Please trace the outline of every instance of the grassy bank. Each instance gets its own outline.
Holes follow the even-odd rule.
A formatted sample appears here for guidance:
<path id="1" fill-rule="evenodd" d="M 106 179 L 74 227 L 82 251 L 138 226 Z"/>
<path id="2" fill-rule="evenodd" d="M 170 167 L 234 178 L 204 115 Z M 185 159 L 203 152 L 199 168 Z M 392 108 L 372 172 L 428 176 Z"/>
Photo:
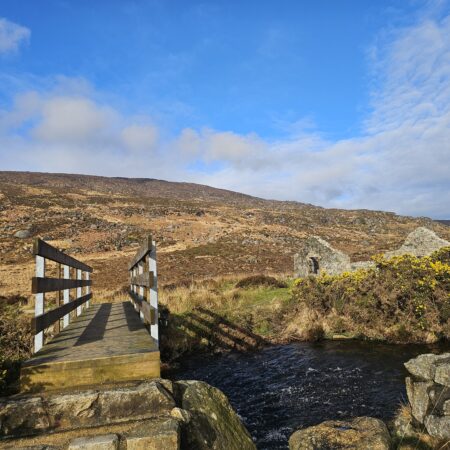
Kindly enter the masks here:
<path id="1" fill-rule="evenodd" d="M 446 248 L 426 258 L 403 256 L 387 260 L 382 257 L 377 257 L 373 268 L 333 276 L 325 275 L 295 280 L 281 277 L 275 278 L 261 275 L 248 277 L 223 277 L 160 289 L 161 321 L 161 347 L 163 361 L 171 363 L 181 355 L 195 351 L 226 351 L 231 349 L 246 351 L 259 348 L 268 343 L 283 343 L 295 340 L 316 340 L 324 338 L 350 338 L 371 339 L 397 343 L 431 343 L 441 339 L 450 339 L 450 248 Z M 3 298 L 0 302 L 0 396 L 17 373 L 20 361 L 29 357 L 32 341 L 29 320 L 23 313 L 19 299 Z M 123 301 L 126 293 L 120 290 L 107 298 L 111 301 Z"/>
<path id="2" fill-rule="evenodd" d="M 374 267 L 333 276 L 325 275 L 294 280 L 284 279 L 271 279 L 263 276 L 240 279 L 220 279 L 210 280 L 161 291 L 161 302 L 169 315 L 166 327 L 163 327 L 162 350 L 165 361 L 172 361 L 182 354 L 200 350 L 220 351 L 230 349 L 246 350 L 257 348 L 265 343 L 281 343 L 296 340 L 318 340 L 324 338 L 353 338 L 379 340 L 394 343 L 432 343 L 442 339 L 450 339 L 450 248 L 445 248 L 427 258 L 418 258 L 407 255 L 388 260 L 381 256 L 374 257 Z"/>

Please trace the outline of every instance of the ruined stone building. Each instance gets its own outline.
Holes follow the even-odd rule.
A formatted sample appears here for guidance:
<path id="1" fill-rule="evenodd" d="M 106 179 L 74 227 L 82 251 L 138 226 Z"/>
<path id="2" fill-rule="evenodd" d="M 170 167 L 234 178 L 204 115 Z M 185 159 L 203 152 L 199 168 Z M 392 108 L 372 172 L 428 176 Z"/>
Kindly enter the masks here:
<path id="1" fill-rule="evenodd" d="M 350 260 L 349 256 L 342 252 L 333 248 L 328 242 L 317 236 L 311 236 L 306 239 L 303 247 L 294 257 L 294 271 L 296 277 L 304 277 L 310 275 L 316 275 L 323 271 L 329 274 L 337 274 L 350 269 Z"/>

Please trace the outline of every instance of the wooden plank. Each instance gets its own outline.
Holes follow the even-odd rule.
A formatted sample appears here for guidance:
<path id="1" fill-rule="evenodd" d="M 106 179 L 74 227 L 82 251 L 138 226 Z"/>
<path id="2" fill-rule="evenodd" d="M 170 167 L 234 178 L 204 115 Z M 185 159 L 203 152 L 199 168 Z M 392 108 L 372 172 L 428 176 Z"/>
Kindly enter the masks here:
<path id="1" fill-rule="evenodd" d="M 40 332 L 44 330 L 50 326 L 55 322 L 86 302 L 92 298 L 92 294 L 88 294 L 74 300 L 59 307 L 42 314 L 32 319 L 32 329 L 35 334 Z"/>
<path id="2" fill-rule="evenodd" d="M 143 315 L 145 320 L 147 324 L 153 325 L 155 321 L 156 317 L 156 312 L 154 308 L 146 301 L 138 295 L 130 290 L 129 294 L 133 301 L 135 303 L 139 310 Z"/>
<path id="3" fill-rule="evenodd" d="M 154 273 L 152 272 L 145 272 L 131 277 L 131 284 L 137 285 L 138 286 L 150 288 L 153 287 L 154 283 Z"/>
<path id="4" fill-rule="evenodd" d="M 146 257 L 147 254 L 151 251 L 152 245 L 152 236 L 150 235 L 144 239 L 144 241 L 141 246 L 138 250 L 135 256 L 132 260 L 129 266 L 129 270 L 130 270 Z"/>
<path id="5" fill-rule="evenodd" d="M 41 293 L 57 291 L 61 290 L 77 288 L 91 285 L 93 281 L 89 280 L 61 279 L 57 278 L 37 277 L 32 277 L 32 293 L 36 294 Z"/>
<path id="6" fill-rule="evenodd" d="M 93 269 L 89 266 L 81 262 L 57 249 L 41 239 L 39 238 L 35 240 L 33 248 L 33 254 L 46 258 L 61 264 L 65 265 L 88 272 L 93 272 Z"/>

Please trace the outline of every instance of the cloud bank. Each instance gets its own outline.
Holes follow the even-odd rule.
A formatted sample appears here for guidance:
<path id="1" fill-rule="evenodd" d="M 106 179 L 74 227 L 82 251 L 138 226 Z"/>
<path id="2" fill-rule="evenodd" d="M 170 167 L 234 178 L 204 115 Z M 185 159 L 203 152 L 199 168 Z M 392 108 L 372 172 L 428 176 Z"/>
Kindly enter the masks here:
<path id="1" fill-rule="evenodd" d="M 374 73 L 371 111 L 362 125 L 359 136 L 343 140 L 329 141 L 319 132 L 293 127 L 296 131 L 276 141 L 268 141 L 255 134 L 242 135 L 229 131 L 186 128 L 172 136 L 150 116 L 129 116 L 98 99 L 94 89 L 77 89 L 73 80 L 59 80 L 53 90 L 24 92 L 16 96 L 11 107 L 0 112 L 1 169 L 70 172 L 118 176 L 151 177 L 202 183 L 269 198 L 307 202 L 328 207 L 384 209 L 411 215 L 425 215 L 440 218 L 450 218 L 450 19 L 449 15 L 440 19 L 427 17 L 412 26 L 390 32 L 370 53 L 370 64 Z M 0 30 L 0 52 L 3 44 Z"/>

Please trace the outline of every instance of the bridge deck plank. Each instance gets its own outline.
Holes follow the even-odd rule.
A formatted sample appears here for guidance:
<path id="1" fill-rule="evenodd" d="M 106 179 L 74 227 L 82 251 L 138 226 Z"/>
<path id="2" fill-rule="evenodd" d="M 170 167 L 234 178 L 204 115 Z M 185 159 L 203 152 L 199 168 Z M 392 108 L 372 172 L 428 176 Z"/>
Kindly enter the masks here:
<path id="1" fill-rule="evenodd" d="M 23 365 L 21 372 L 21 391 L 34 391 L 58 389 L 115 382 L 146 379 L 158 377 L 160 365 L 158 345 L 145 328 L 130 302 L 106 303 L 92 305 Z"/>

